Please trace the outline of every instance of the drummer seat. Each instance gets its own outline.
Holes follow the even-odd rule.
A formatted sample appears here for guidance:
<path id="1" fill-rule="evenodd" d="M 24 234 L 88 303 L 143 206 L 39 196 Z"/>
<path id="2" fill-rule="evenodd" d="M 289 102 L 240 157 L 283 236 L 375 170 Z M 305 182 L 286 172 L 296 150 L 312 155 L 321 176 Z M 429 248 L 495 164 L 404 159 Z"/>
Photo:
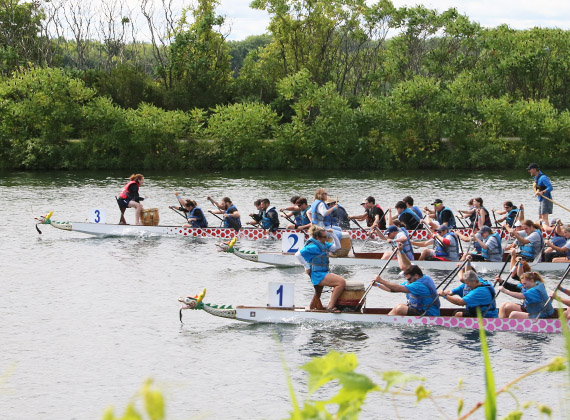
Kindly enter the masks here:
<path id="1" fill-rule="evenodd" d="M 127 207 L 125 207 L 121 206 L 120 202 L 117 196 L 115 196 L 115 197 L 121 213 L 119 224 L 121 225 L 125 225 L 127 224 L 124 216 L 124 213 Z"/>

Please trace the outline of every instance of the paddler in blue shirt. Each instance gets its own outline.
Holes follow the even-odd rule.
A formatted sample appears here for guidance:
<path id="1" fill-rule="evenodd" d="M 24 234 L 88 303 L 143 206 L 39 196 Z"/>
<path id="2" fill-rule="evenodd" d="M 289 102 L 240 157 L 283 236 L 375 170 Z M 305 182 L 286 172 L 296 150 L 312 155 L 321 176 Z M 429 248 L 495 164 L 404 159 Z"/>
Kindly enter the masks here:
<path id="1" fill-rule="evenodd" d="M 533 187 L 539 202 L 539 217 L 542 224 L 548 225 L 548 220 L 549 214 L 552 214 L 553 210 L 552 194 L 553 187 L 549 178 L 545 174 L 541 172 L 537 163 L 531 163 L 527 168 L 527 170 L 534 179 Z"/>
<path id="2" fill-rule="evenodd" d="M 405 293 L 408 300 L 407 304 L 398 304 L 390 311 L 388 315 L 412 316 L 421 316 L 425 311 L 427 316 L 440 316 L 440 303 L 435 284 L 429 276 L 423 274 L 422 270 L 416 265 L 411 264 L 403 248 L 403 244 L 399 243 L 397 252 L 399 265 L 403 272 L 406 282 L 399 284 L 392 283 L 383 279 L 378 275 L 372 280 L 373 284 L 386 291 L 400 293 Z"/>
<path id="3" fill-rule="evenodd" d="M 321 227 L 313 225 L 308 231 L 310 238 L 305 244 L 304 247 L 295 254 L 296 257 L 305 268 L 306 273 L 310 276 L 312 284 L 315 288 L 315 299 L 319 299 L 323 286 L 329 286 L 333 288 L 327 308 L 327 312 L 340 313 L 340 310 L 335 306 L 338 299 L 344 290 L 346 283 L 344 278 L 329 271 L 329 252 L 333 252 L 340 248 L 340 242 L 334 234 L 330 235 L 334 242 L 327 242 L 327 231 Z M 328 229 L 329 233 L 332 233 L 332 229 Z"/>
<path id="4" fill-rule="evenodd" d="M 520 319 L 537 318 L 540 313 L 540 318 L 549 318 L 556 314 L 550 300 L 548 293 L 545 288 L 543 279 L 538 272 L 527 272 L 522 275 L 521 280 L 522 287 L 520 292 L 513 292 L 502 286 L 498 287 L 502 292 L 514 298 L 524 300 L 522 305 L 511 303 L 509 304 L 516 309 L 510 311 L 508 318 Z M 505 316 L 503 305 L 501 308 L 501 316 Z"/>
<path id="5" fill-rule="evenodd" d="M 464 273 L 462 280 L 464 284 L 463 290 L 457 288 L 450 291 L 442 290 L 438 294 L 453 304 L 460 306 L 465 306 L 465 310 L 459 310 L 455 312 L 454 317 L 477 317 L 476 309 L 480 308 L 481 313 L 486 318 L 498 318 L 498 311 L 495 302 L 495 292 L 491 284 L 483 280 L 473 271 L 469 270 Z M 462 294 L 462 296 L 457 296 L 454 294 Z"/>

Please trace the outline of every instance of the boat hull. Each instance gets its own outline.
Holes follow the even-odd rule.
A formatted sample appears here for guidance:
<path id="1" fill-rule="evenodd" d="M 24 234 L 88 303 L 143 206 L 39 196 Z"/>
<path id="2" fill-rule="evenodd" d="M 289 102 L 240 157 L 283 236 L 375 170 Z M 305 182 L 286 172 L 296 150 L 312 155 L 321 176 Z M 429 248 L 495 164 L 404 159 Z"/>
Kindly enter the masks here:
<path id="1" fill-rule="evenodd" d="M 240 258 L 250 261 L 283 267 L 302 266 L 294 254 L 288 254 L 277 252 L 249 251 L 234 247 L 233 253 Z M 386 264 L 386 260 L 380 260 L 381 254 L 377 253 L 375 258 L 359 258 L 351 256 L 339 258 L 331 257 L 329 259 L 331 266 L 363 266 L 382 267 Z M 424 269 L 454 270 L 459 262 L 439 261 L 421 261 L 417 260 L 412 262 Z M 532 269 L 540 272 L 547 271 L 563 271 L 568 267 L 568 263 L 552 263 L 541 262 L 532 265 Z M 503 268 L 504 262 L 473 262 L 472 265 L 479 271 L 499 271 Z M 393 260 L 388 263 L 388 268 L 399 266 L 397 260 Z"/>
<path id="2" fill-rule="evenodd" d="M 153 226 L 129 225 L 60 221 L 50 220 L 47 224 L 51 224 L 54 228 L 99 236 L 172 236 L 195 237 L 202 237 L 226 239 L 231 239 L 236 236 L 236 231 L 231 228 L 219 227 L 197 228 L 187 228 L 179 226 L 165 226 L 161 225 Z M 242 228 L 237 235 L 238 239 L 255 240 L 269 238 L 280 240 L 288 234 L 297 232 L 298 231 L 281 228 L 274 233 L 270 233 L 259 228 Z M 368 239 L 369 232 L 358 229 L 351 229 L 346 231 L 352 240 L 363 240 Z M 429 234 L 426 230 L 417 230 L 412 238 L 418 240 L 428 239 Z M 458 231 L 465 235 L 470 235 L 471 229 L 459 229 Z M 377 237 L 374 233 L 371 237 L 373 239 Z"/>
<path id="3" fill-rule="evenodd" d="M 235 308 L 237 320 L 254 323 L 272 323 L 295 324 L 307 322 L 336 322 L 365 323 L 409 326 L 413 325 L 434 326 L 473 330 L 479 329 L 479 324 L 477 318 L 461 318 L 450 316 L 435 317 L 431 316 L 397 316 L 387 315 L 388 309 L 367 309 L 365 313 L 355 312 L 330 313 L 322 311 L 311 311 L 304 308 L 274 308 L 239 306 Z M 485 318 L 482 325 L 486 331 L 514 331 L 538 333 L 559 333 L 563 330 L 560 320 L 556 319 L 525 320 L 513 319 Z"/>

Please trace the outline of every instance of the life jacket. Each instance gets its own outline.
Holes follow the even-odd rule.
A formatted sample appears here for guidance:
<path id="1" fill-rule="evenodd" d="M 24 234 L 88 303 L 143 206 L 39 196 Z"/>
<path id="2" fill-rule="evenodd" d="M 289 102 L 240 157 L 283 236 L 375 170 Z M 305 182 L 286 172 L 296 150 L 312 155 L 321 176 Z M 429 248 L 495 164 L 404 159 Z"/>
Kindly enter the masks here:
<path id="1" fill-rule="evenodd" d="M 564 247 L 567 241 L 565 237 L 559 236 L 555 234 L 554 234 L 551 239 L 551 242 L 557 247 Z"/>
<path id="2" fill-rule="evenodd" d="M 490 214 L 488 210 L 484 207 L 481 208 L 484 210 L 485 210 L 486 214 L 483 224 L 487 226 L 492 227 L 491 219 L 490 218 Z"/>
<path id="3" fill-rule="evenodd" d="M 418 222 L 414 225 L 410 226 L 407 226 L 412 229 L 415 229 L 419 223 L 420 221 L 420 219 L 414 211 L 408 208 L 407 208 L 398 215 L 398 220 L 401 220 L 401 218 L 404 214 L 408 214 L 412 216 L 414 221 Z"/>
<path id="4" fill-rule="evenodd" d="M 275 207 L 273 207 L 268 210 L 263 212 L 262 214 L 261 225 L 263 229 L 269 229 L 273 227 L 272 219 L 268 216 L 268 213 L 273 211 L 273 212 L 277 213 Z"/>
<path id="5" fill-rule="evenodd" d="M 308 224 L 312 222 L 310 220 L 307 216 L 307 212 L 309 208 L 308 206 L 305 210 L 302 210 L 298 212 L 296 212 L 295 217 L 295 224 L 299 226 L 303 226 Z"/>
<path id="6" fill-rule="evenodd" d="M 421 220 L 423 216 L 421 211 L 418 206 L 414 206 L 411 208 L 414 213 L 418 216 L 418 220 Z"/>
<path id="7" fill-rule="evenodd" d="M 477 288 L 482 287 L 489 292 L 491 300 L 489 304 L 487 305 L 473 306 L 475 307 L 465 306 L 470 316 L 477 317 L 476 308 L 479 307 L 482 315 L 496 310 L 495 291 L 491 284 L 486 282 L 482 282 Z"/>
<path id="8" fill-rule="evenodd" d="M 521 255 L 526 257 L 530 259 L 535 259 L 536 257 L 537 256 L 532 242 L 528 242 L 528 243 L 520 245 L 520 249 Z M 532 233 L 529 236 L 535 233 L 536 233 L 540 236 L 541 242 L 541 250 L 542 248 L 544 243 L 541 231 L 537 229 Z"/>
<path id="9" fill-rule="evenodd" d="M 329 263 L 328 248 L 322 243 L 314 238 L 310 238 L 306 243 L 305 246 L 311 243 L 316 245 L 321 252 L 321 254 L 314 256 L 309 263 L 311 268 L 311 272 L 329 272 Z"/>
<path id="10" fill-rule="evenodd" d="M 330 215 L 331 217 L 331 224 L 334 226 L 338 226 L 343 229 L 349 229 L 350 227 L 349 221 L 348 218 L 348 214 L 345 209 L 341 206 L 337 204 L 337 209 L 332 211 Z"/>
<path id="11" fill-rule="evenodd" d="M 432 305 L 433 307 L 440 308 L 440 303 L 435 285 L 432 279 L 429 276 L 425 275 L 416 281 L 426 286 L 429 290 L 429 294 L 425 295 L 414 295 L 410 293 L 407 294 L 408 304 L 411 307 L 423 313 L 425 311 Z"/>
<path id="12" fill-rule="evenodd" d="M 546 176 L 544 173 L 540 172 L 539 173 L 535 178 L 535 182 L 538 190 L 540 180 L 543 176 L 546 177 Z M 551 192 L 548 192 L 544 194 L 544 198 L 545 197 L 552 199 L 552 197 Z M 544 199 L 543 197 L 539 196 L 538 197 L 539 201 L 543 201 Z"/>
<path id="13" fill-rule="evenodd" d="M 234 228 L 238 232 L 241 227 L 241 222 L 240 218 L 235 218 L 230 215 L 229 211 L 233 209 L 233 210 L 237 211 L 237 210 L 236 206 L 232 204 L 229 208 L 224 211 L 224 214 L 227 214 L 231 216 L 229 216 L 224 218 L 224 227 Z"/>
<path id="14" fill-rule="evenodd" d="M 322 203 L 324 204 L 326 209 L 328 210 L 328 205 L 321 200 L 316 200 L 311 204 L 312 223 L 316 225 L 323 226 L 327 228 L 331 226 L 331 220 L 330 215 L 323 216 L 317 212 L 317 208 L 321 202 Z"/>
<path id="15" fill-rule="evenodd" d="M 204 228 L 208 227 L 208 222 L 204 215 L 204 213 L 202 212 L 200 207 L 194 207 L 190 213 L 188 217 L 189 218 L 197 217 L 197 220 L 193 221 L 191 221 L 191 226 L 194 228 Z M 195 215 L 196 210 L 200 210 L 200 216 Z"/>
<path id="16" fill-rule="evenodd" d="M 372 226 L 374 222 L 374 218 L 371 217 L 371 210 L 369 213 L 367 210 L 367 226 L 370 227 Z M 385 217 L 380 216 L 381 220 L 378 227 L 381 229 L 386 229 L 386 226 Z M 383 210 L 379 204 L 375 204 L 374 207 L 378 208 L 381 212 L 383 214 L 384 214 Z"/>
<path id="17" fill-rule="evenodd" d="M 518 209 L 515 205 L 508 213 L 505 220 L 509 227 L 513 227 L 514 223 L 515 223 L 515 219 L 518 215 Z"/>
<path id="18" fill-rule="evenodd" d="M 451 217 L 448 222 L 449 229 L 457 227 L 456 226 L 455 217 L 452 210 L 447 207 L 445 207 L 438 213 L 437 214 L 437 218 L 441 226 L 442 223 L 443 225 L 443 216 L 442 218 L 443 213 L 447 211 L 451 213 Z"/>
<path id="19" fill-rule="evenodd" d="M 438 240 L 435 241 L 436 246 L 435 249 L 435 256 L 438 257 L 447 259 L 451 261 L 459 261 L 459 256 L 458 239 L 454 232 L 449 232 L 443 236 L 444 239 L 449 238 L 450 242 L 450 246 L 442 246 L 443 244 Z"/>
<path id="20" fill-rule="evenodd" d="M 502 261 L 503 252 L 502 247 L 501 240 L 501 236 L 496 232 L 487 237 L 487 240 L 485 241 L 486 245 L 492 236 L 493 237 L 497 240 L 498 244 L 498 250 L 490 254 L 488 247 L 487 249 L 483 248 L 481 250 L 481 254 L 484 259 L 491 261 Z"/>
<path id="21" fill-rule="evenodd" d="M 550 300 L 547 292 L 543 283 L 539 282 L 533 288 L 539 292 L 541 298 L 541 302 L 534 302 L 529 304 L 525 302 L 526 303 L 524 307 L 529 315 L 529 318 L 536 318 L 541 311 L 541 318 L 547 318 L 553 315 L 554 309 Z M 544 309 L 542 310 L 544 306 L 547 301 L 548 303 Z"/>
<path id="22" fill-rule="evenodd" d="M 404 252 L 407 256 L 410 261 L 413 261 L 414 259 L 413 249 L 411 244 L 410 241 L 410 236 L 408 232 L 405 228 L 402 227 L 398 229 L 405 234 L 407 238 L 407 239 L 403 244 L 403 250 Z"/>
<path id="23" fill-rule="evenodd" d="M 122 191 L 119 195 L 120 198 L 127 199 L 132 199 L 132 197 L 130 196 L 129 187 L 133 184 L 137 184 L 135 185 L 139 186 L 139 184 L 136 180 L 132 180 L 132 181 L 127 182 Z"/>

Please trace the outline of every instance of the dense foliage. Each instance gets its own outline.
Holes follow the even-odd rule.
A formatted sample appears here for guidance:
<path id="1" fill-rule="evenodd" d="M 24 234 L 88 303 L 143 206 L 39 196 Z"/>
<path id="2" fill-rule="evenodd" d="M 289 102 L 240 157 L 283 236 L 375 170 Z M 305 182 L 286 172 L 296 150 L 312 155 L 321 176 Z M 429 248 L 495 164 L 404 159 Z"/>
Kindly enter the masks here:
<path id="1" fill-rule="evenodd" d="M 567 167 L 570 142 L 570 31 L 540 28 L 521 31 L 502 26 L 486 30 L 451 8 L 441 13 L 421 6 L 397 8 L 388 0 L 370 4 L 362 0 L 254 0 L 250 7 L 267 11 L 272 18 L 266 34 L 228 43 L 225 17 L 216 14 L 217 0 L 200 0 L 174 17 L 173 10 L 162 11 L 170 18 L 162 35 L 145 1 L 141 10 L 153 34 L 150 45 L 126 38 L 134 18 L 109 9 L 104 42 L 95 41 L 80 24 L 87 10 L 62 2 L 73 35 L 70 39 L 53 34 L 58 15 L 53 2 L 0 1 L 0 166 L 7 168 L 180 168 L 184 169 L 217 168 L 453 168 L 520 167 L 537 160 L 543 166 Z"/>

